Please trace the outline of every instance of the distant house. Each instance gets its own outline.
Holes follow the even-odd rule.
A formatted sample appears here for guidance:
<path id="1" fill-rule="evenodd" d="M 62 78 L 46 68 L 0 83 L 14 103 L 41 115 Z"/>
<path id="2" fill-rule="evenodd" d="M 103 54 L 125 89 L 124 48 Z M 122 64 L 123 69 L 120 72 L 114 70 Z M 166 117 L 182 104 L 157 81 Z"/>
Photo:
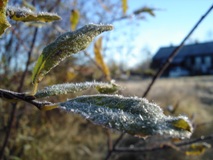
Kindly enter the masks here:
<path id="1" fill-rule="evenodd" d="M 213 40 L 212 42 L 200 43 L 185 45 L 183 47 L 176 56 L 171 63 L 171 64 L 166 71 L 165 71 L 163 76 L 175 77 L 180 76 L 206 75 L 213 74 Z M 168 57 L 176 47 L 175 46 L 172 46 L 168 47 L 164 47 L 160 48 L 153 58 L 152 61 L 151 68 L 156 69 L 163 65 Z"/>

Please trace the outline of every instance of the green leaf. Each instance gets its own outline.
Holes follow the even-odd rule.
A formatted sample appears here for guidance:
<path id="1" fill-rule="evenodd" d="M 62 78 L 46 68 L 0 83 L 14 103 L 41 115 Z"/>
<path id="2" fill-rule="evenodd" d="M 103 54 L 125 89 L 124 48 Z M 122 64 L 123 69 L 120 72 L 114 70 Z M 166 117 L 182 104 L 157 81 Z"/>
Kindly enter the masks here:
<path id="1" fill-rule="evenodd" d="M 33 95 L 36 91 L 36 84 L 39 83 L 48 72 L 66 58 L 87 48 L 87 46 L 91 43 L 94 38 L 103 32 L 106 31 L 112 30 L 114 28 L 110 25 L 103 25 L 89 24 L 73 32 L 69 32 L 65 33 L 58 37 L 55 41 L 51 43 L 43 49 L 42 53 L 39 57 L 34 69 L 33 70 L 32 81 L 35 85 L 33 93 Z"/>
<path id="2" fill-rule="evenodd" d="M 54 21 L 62 19 L 61 18 L 61 17 L 54 13 L 44 12 L 35 12 L 27 8 L 22 8 L 9 6 L 7 9 L 7 16 L 11 17 L 9 18 L 15 21 L 30 22 L 50 22 Z"/>
<path id="3" fill-rule="evenodd" d="M 160 107 L 153 103 L 148 102 L 146 99 L 135 97 L 125 97 L 118 95 L 94 95 L 90 96 L 83 96 L 63 102 L 58 104 L 59 108 L 63 109 L 69 112 L 77 113 L 96 124 L 101 125 L 108 128 L 114 129 L 131 134 L 137 136 L 142 137 L 152 135 L 165 135 L 173 137 L 188 138 L 191 136 L 193 130 L 192 125 L 188 118 L 184 116 L 173 117 L 164 115 L 162 110 Z M 189 127 L 179 127 L 179 125 L 174 125 L 175 123 L 180 121 L 184 121 L 184 125 L 186 122 Z"/>
<path id="4" fill-rule="evenodd" d="M 105 93 L 108 92 L 113 93 L 117 91 L 119 87 L 118 86 L 118 85 L 113 82 L 112 83 L 94 82 L 86 82 L 82 83 L 73 83 L 59 84 L 47 87 L 46 87 L 43 89 L 38 91 L 35 95 L 36 98 L 43 98 L 49 96 L 64 95 L 66 94 L 79 92 L 85 90 L 92 88 L 96 88 L 99 92 Z"/>
<path id="5" fill-rule="evenodd" d="M 207 149 L 211 148 L 211 145 L 205 142 L 201 142 L 199 143 L 195 143 L 190 145 L 185 152 L 186 155 L 191 156 L 198 156 L 204 153 L 206 150 Z"/>
<path id="6" fill-rule="evenodd" d="M 75 9 L 74 8 L 71 12 L 70 19 L 71 29 L 73 32 L 76 28 L 78 24 L 80 17 L 79 11 Z"/>
<path id="7" fill-rule="evenodd" d="M 9 22 L 7 21 L 6 12 L 6 8 L 8 1 L 9 0 L 1 0 L 0 3 L 0 36 L 4 33 L 7 28 L 11 26 Z"/>

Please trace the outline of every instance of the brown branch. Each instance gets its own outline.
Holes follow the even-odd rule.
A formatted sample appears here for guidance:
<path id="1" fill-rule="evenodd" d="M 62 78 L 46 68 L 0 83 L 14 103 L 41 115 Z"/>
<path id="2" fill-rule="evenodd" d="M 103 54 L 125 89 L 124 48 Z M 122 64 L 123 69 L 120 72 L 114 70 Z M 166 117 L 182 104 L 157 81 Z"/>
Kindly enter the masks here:
<path id="1" fill-rule="evenodd" d="M 20 36 L 16 31 L 15 28 L 12 28 L 11 30 L 14 35 L 15 35 L 19 42 L 24 48 L 26 51 L 27 51 L 31 50 L 29 48 L 25 43 Z"/>
<path id="2" fill-rule="evenodd" d="M 31 104 L 35 106 L 39 109 L 40 109 L 44 106 L 49 104 L 53 104 L 51 102 L 45 101 L 44 102 L 36 101 L 34 96 L 24 93 L 21 93 L 7 90 L 1 89 L 0 90 L 0 98 L 6 99 L 7 101 L 14 102 L 23 101 Z"/>
<path id="3" fill-rule="evenodd" d="M 61 1 L 62 0 L 56 0 L 56 1 L 48 10 L 48 12 L 50 12 L 56 7 L 54 6 L 59 6 L 59 5 Z"/>
<path id="4" fill-rule="evenodd" d="M 116 140 L 114 144 L 113 145 L 112 149 L 110 150 L 109 151 L 106 157 L 105 156 L 105 160 L 108 160 L 111 156 L 114 151 L 115 153 L 116 148 L 119 143 L 123 138 L 125 134 L 126 133 L 122 133 Z"/>
<path id="5" fill-rule="evenodd" d="M 13 124 L 15 119 L 16 109 L 17 108 L 16 105 L 18 104 L 14 103 L 11 105 L 13 106 L 12 109 L 8 123 L 8 129 L 7 129 L 5 138 L 3 142 L 3 144 L 0 151 L 0 159 L 2 159 L 4 154 L 4 151 L 6 147 L 10 136 L 12 125 Z M 32 53 L 34 47 L 37 34 L 37 29 L 38 31 L 37 27 L 34 32 L 34 33 L 30 49 L 28 53 L 28 56 L 26 66 L 24 71 L 21 77 L 20 84 L 17 90 L 19 91 L 17 92 L 21 92 L 21 91 L 23 87 L 24 82 L 26 75 L 26 74 L 28 70 L 28 66 L 29 66 Z M 32 103 L 34 103 L 33 101 Z"/>
<path id="6" fill-rule="evenodd" d="M 93 62 L 100 71 L 102 71 L 102 69 L 100 65 L 92 58 L 88 52 L 84 50 L 83 52 L 90 60 L 91 61 Z"/>
<path id="7" fill-rule="evenodd" d="M 171 145 L 163 145 L 162 147 L 162 145 L 154 147 L 148 148 L 121 148 L 123 147 L 114 149 L 114 152 L 118 152 L 120 153 L 124 152 L 126 153 L 128 152 L 135 153 L 150 152 L 160 150 L 174 148 L 170 146 L 178 147 L 176 148 L 180 147 L 185 146 L 199 142 L 207 141 L 209 140 L 213 140 L 213 134 L 205 137 L 203 137 L 203 136 L 196 139 L 185 141 L 183 141 L 179 143 L 175 143 Z"/>
<path id="8" fill-rule="evenodd" d="M 18 89 L 18 92 L 20 92 L 23 86 L 24 82 L 24 80 L 26 76 L 30 62 L 31 56 L 33 51 L 33 47 L 34 48 L 37 35 L 38 31 L 38 28 L 35 28 L 33 37 L 30 49 L 28 53 L 28 58 L 26 64 L 26 66 L 21 78 L 21 83 Z"/>
<path id="9" fill-rule="evenodd" d="M 174 49 L 174 50 L 170 55 L 163 66 L 160 68 L 153 78 L 151 82 L 144 93 L 142 97 L 146 97 L 151 89 L 154 83 L 156 82 L 157 78 L 159 78 L 168 66 L 169 66 L 173 59 L 178 53 L 178 52 L 183 46 L 185 42 L 198 26 L 206 17 L 210 12 L 213 8 L 213 4 L 207 11 L 198 21 L 190 31 L 179 45 L 178 47 Z M 126 133 L 122 133 L 118 138 L 114 144 L 113 147 L 113 149 L 109 151 L 105 159 L 105 160 L 109 160 L 109 159 L 111 156 L 113 152 L 117 152 L 116 148 L 119 143 L 123 138 L 125 134 Z M 127 152 L 130 149 L 126 149 Z"/>

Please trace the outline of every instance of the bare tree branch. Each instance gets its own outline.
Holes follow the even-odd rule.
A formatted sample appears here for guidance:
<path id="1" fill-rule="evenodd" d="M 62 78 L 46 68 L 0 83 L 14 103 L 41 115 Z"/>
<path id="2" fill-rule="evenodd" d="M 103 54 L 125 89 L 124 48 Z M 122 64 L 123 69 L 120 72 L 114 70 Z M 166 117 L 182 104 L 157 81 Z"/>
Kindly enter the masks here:
<path id="1" fill-rule="evenodd" d="M 4 98 L 8 100 L 8 101 L 15 102 L 20 101 L 18 100 L 24 101 L 31 104 L 35 106 L 39 109 L 40 109 L 44 106 L 48 104 L 52 104 L 51 102 L 45 101 L 44 102 L 36 101 L 34 96 L 26 94 L 27 93 L 22 93 L 10 91 L 8 90 L 0 89 L 0 98 Z"/>
<path id="2" fill-rule="evenodd" d="M 179 143 L 175 143 L 171 145 L 162 145 L 154 147 L 148 148 L 123 148 L 125 147 L 116 148 L 112 151 L 114 152 L 121 153 L 123 152 L 126 153 L 130 152 L 133 153 L 137 153 L 150 152 L 160 150 L 179 147 L 185 146 L 199 142 L 207 141 L 209 140 L 213 140 L 213 134 L 205 137 L 203 137 L 203 136 L 196 139 L 185 141 L 183 141 Z M 172 147 L 173 146 L 175 147 Z"/>

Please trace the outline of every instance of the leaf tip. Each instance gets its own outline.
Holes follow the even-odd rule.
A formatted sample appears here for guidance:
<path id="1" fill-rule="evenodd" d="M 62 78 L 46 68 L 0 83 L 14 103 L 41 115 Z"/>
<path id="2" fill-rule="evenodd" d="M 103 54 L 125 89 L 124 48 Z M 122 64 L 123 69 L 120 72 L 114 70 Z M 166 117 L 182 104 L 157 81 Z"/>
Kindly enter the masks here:
<path id="1" fill-rule="evenodd" d="M 185 130 L 189 132 L 193 132 L 193 128 L 191 123 L 189 122 L 188 118 L 183 116 L 180 116 L 171 121 L 172 126 L 180 130 Z"/>

